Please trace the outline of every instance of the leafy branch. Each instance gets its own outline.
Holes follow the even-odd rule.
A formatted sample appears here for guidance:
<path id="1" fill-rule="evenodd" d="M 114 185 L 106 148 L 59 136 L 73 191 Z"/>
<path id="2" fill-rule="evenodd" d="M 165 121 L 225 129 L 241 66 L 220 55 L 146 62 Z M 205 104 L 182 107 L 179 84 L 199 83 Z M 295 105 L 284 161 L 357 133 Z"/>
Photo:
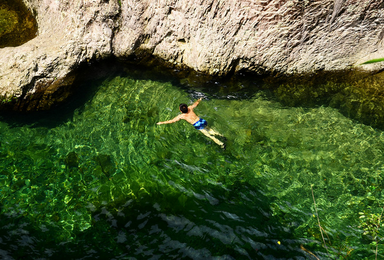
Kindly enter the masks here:
<path id="1" fill-rule="evenodd" d="M 363 235 L 367 236 L 372 240 L 371 245 L 375 247 L 375 259 L 377 259 L 378 247 L 379 243 L 384 239 L 384 237 L 380 237 L 379 234 L 382 226 L 383 227 L 384 227 L 384 223 L 381 222 L 382 217 L 384 210 L 384 206 L 379 216 L 379 214 L 372 214 L 361 212 L 359 212 L 360 216 L 361 225 L 359 227 L 363 229 Z"/>

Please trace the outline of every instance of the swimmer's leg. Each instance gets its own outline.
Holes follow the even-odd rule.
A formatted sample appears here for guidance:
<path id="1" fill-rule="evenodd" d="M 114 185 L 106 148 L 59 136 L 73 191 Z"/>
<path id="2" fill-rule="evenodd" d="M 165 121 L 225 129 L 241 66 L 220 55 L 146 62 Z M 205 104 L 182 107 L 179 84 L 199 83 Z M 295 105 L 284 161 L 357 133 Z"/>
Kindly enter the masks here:
<path id="1" fill-rule="evenodd" d="M 211 139 L 217 144 L 223 148 L 225 147 L 225 144 L 216 138 L 212 135 L 211 135 L 209 131 L 205 128 L 205 129 L 200 130 L 203 134 Z"/>
<path id="2" fill-rule="evenodd" d="M 224 137 L 224 136 L 215 130 L 209 127 L 205 127 L 204 130 L 205 128 L 210 135 L 215 135 L 219 136 Z"/>

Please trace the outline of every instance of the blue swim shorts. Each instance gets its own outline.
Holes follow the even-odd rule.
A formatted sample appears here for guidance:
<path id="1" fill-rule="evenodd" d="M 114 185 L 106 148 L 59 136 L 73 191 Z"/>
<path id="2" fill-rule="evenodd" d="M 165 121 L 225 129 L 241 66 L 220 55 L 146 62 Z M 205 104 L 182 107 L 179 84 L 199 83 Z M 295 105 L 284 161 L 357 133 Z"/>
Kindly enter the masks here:
<path id="1" fill-rule="evenodd" d="M 197 122 L 192 125 L 196 128 L 194 129 L 200 130 L 204 129 L 207 125 L 207 121 L 203 119 L 200 118 Z"/>

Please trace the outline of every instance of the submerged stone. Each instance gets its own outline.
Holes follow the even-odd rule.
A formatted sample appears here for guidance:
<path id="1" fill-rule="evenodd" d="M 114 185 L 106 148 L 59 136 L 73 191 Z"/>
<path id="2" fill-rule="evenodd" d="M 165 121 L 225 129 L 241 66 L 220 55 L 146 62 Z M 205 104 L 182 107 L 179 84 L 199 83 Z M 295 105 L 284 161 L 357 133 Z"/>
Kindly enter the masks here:
<path id="1" fill-rule="evenodd" d="M 266 79 L 264 88 L 268 88 L 272 90 L 279 102 L 286 106 L 293 107 L 307 107 L 328 106 L 339 109 L 340 112 L 349 117 L 357 120 L 365 124 L 382 129 L 384 129 L 384 97 L 383 93 L 384 77 L 384 72 L 374 74 L 356 70 L 347 71 L 325 72 L 313 74 L 308 74 L 289 77 L 273 77 Z"/>
<path id="2" fill-rule="evenodd" d="M 9 176 L 10 174 L 8 171 L 4 170 L 3 169 L 0 173 L 1 176 Z"/>
<path id="3" fill-rule="evenodd" d="M 113 160 L 110 155 L 102 154 L 98 154 L 98 155 L 94 157 L 95 161 L 99 164 L 101 168 L 103 173 L 105 174 L 107 178 L 110 178 L 112 176 L 116 169 Z"/>
<path id="4" fill-rule="evenodd" d="M 18 180 L 14 180 L 12 183 L 12 186 L 11 187 L 13 191 L 15 191 L 20 190 L 24 185 L 25 187 L 25 181 L 22 179 L 16 179 Z"/>
<path id="5" fill-rule="evenodd" d="M 77 168 L 79 163 L 79 158 L 77 154 L 78 153 L 72 152 L 68 153 L 68 154 L 65 159 L 65 165 L 69 168 Z"/>

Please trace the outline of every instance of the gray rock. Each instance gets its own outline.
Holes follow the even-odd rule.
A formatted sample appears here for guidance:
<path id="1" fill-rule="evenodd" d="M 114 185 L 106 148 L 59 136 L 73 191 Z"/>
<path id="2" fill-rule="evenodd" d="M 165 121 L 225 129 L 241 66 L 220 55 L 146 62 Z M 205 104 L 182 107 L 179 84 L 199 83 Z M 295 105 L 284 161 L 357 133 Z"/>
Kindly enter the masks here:
<path id="1" fill-rule="evenodd" d="M 232 0 L 88 0 L 24 0 L 28 8 L 36 15 L 39 28 L 37 37 L 19 47 L 8 47 L 0 49 L 0 95 L 7 99 L 13 95 L 21 100 L 31 100 L 35 95 L 40 100 L 45 98 L 52 105 L 55 101 L 50 94 L 68 85 L 68 75 L 81 64 L 93 59 L 101 59 L 112 56 L 125 59 L 135 56 L 139 58 L 143 56 L 156 57 L 175 67 L 187 67 L 199 72 L 220 76 L 242 70 L 264 74 L 272 72 L 290 74 L 312 72 L 320 70 L 343 70 L 348 69 L 370 59 L 384 57 L 384 1 L 354 0 Z M 35 104 L 23 105 L 17 105 L 25 110 L 49 109 L 50 105 Z M 361 68 L 374 71 L 384 68 L 382 63 L 361 66 Z"/>

